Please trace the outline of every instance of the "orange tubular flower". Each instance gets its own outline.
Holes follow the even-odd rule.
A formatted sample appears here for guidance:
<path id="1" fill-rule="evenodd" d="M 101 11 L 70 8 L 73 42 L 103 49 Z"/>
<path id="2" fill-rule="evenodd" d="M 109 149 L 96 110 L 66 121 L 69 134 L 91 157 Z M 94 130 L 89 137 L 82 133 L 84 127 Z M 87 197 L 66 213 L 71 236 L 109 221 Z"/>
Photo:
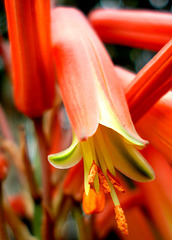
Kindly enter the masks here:
<path id="1" fill-rule="evenodd" d="M 69 168 L 79 162 L 83 156 L 84 166 L 84 180 L 85 194 L 89 197 L 89 190 L 93 188 L 98 195 L 100 187 L 106 193 L 110 193 L 115 206 L 118 226 L 123 233 L 127 234 L 127 225 L 125 222 L 125 218 L 115 191 L 114 187 L 118 185 L 118 188 L 124 190 L 115 176 L 115 168 L 116 168 L 132 179 L 143 182 L 153 180 L 154 174 L 151 168 L 139 152 L 135 148 L 139 148 L 144 147 L 147 142 L 141 139 L 136 132 L 132 123 L 123 90 L 118 77 L 115 72 L 111 60 L 102 44 L 88 23 L 85 17 L 78 11 L 74 9 L 60 7 L 52 11 L 52 31 L 53 51 L 56 64 L 58 80 L 65 106 L 74 131 L 72 144 L 69 148 L 60 153 L 49 155 L 49 160 L 51 164 L 58 168 Z"/>
<path id="2" fill-rule="evenodd" d="M 54 100 L 54 75 L 50 36 L 50 1 L 40 0 L 33 1 L 29 0 L 22 1 L 18 0 L 5 0 L 5 5 L 7 17 L 9 36 L 11 46 L 12 58 L 13 83 L 14 89 L 14 98 L 17 108 L 22 112 L 30 117 L 37 117 L 42 115 L 44 111 L 53 106 L 52 105 Z"/>
<path id="3" fill-rule="evenodd" d="M 137 122 L 136 127 L 141 136 L 149 140 L 150 143 L 159 151 L 163 154 L 170 163 L 172 163 L 171 157 L 172 155 L 172 130 L 171 126 L 172 118 L 172 92 L 170 91 L 169 91 Z M 115 67 L 116 72 L 120 78 L 124 88 L 125 92 L 131 93 L 128 90 L 128 86 L 131 86 L 133 81 L 134 82 L 136 83 L 135 79 L 139 80 L 134 73 L 132 73 L 124 69 L 119 67 Z M 140 103 L 140 99 L 139 97 L 134 99 L 136 100 L 133 102 L 133 106 L 138 106 L 138 110 L 139 112 Z M 128 99 L 129 108 L 130 106 L 130 100 Z M 132 96 L 132 94 L 129 95 Z"/>
<path id="4" fill-rule="evenodd" d="M 144 203 L 149 212 L 150 216 L 155 224 L 160 233 L 161 237 L 165 240 L 172 239 L 172 193 L 170 187 L 172 184 L 172 169 L 170 165 L 169 165 L 164 157 L 150 145 L 147 149 L 145 149 L 143 153 L 146 158 L 147 156 L 147 158 L 155 170 L 156 178 L 153 182 L 149 183 L 150 184 L 145 183 L 145 185 L 138 183 L 137 182 L 138 187 L 142 190 L 144 199 Z"/>
<path id="5" fill-rule="evenodd" d="M 171 120 L 172 112 L 172 95 L 171 91 L 165 95 L 153 106 L 151 110 L 140 119 L 136 125 L 138 132 L 140 132 L 143 137 L 147 137 L 152 145 L 164 155 L 162 155 L 157 151 L 150 145 L 148 148 L 143 151 L 143 155 L 148 159 L 151 165 L 155 171 L 156 176 L 155 180 L 151 183 L 147 184 L 143 184 L 137 183 L 138 187 L 142 190 L 144 197 L 144 203 L 148 210 L 153 221 L 157 227 L 160 232 L 162 239 L 171 239 L 172 235 L 171 227 L 172 217 L 172 193 L 169 188 L 172 183 L 172 171 L 171 167 L 166 160 L 168 160 L 171 164 L 172 146 L 172 134 L 171 127 L 172 118 Z M 134 79 L 134 74 L 122 69 L 123 68 L 115 68 L 118 75 L 121 79 L 123 83 L 125 89 L 127 89 L 127 85 Z"/>
<path id="6" fill-rule="evenodd" d="M 150 50 L 157 51 L 161 49 L 172 37 L 172 17 L 171 13 L 165 13 L 153 11 L 139 10 L 119 10 L 113 9 L 115 10 L 109 9 L 97 9 L 99 10 L 92 11 L 89 18 L 93 26 L 102 40 L 107 43 L 111 43 L 130 46 L 133 47 L 144 48 Z"/>
<path id="7" fill-rule="evenodd" d="M 127 89 L 126 95 L 127 101 L 129 105 L 131 115 L 134 122 L 138 121 L 163 95 L 171 89 L 172 83 L 172 76 L 171 72 L 172 66 L 172 39 L 142 68 L 136 76 L 134 80 L 131 84 Z"/>
<path id="8" fill-rule="evenodd" d="M 168 162 L 172 164 L 172 126 L 171 128 L 172 120 L 172 92 L 168 92 L 165 96 L 163 96 L 145 116 L 139 121 L 138 122 L 136 126 L 139 131 L 140 134 L 148 139 L 149 139 L 150 143 L 164 155 L 168 161 Z"/>

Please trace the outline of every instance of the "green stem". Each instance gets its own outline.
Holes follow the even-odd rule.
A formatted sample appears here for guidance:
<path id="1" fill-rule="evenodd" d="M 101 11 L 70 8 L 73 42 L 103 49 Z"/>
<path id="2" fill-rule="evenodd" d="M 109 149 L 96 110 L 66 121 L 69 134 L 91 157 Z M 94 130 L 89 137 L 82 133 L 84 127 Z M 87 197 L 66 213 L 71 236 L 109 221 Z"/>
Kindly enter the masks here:
<path id="1" fill-rule="evenodd" d="M 35 179 L 34 173 L 32 167 L 31 162 L 29 158 L 28 150 L 26 142 L 26 138 L 24 129 L 21 126 L 20 131 L 20 143 L 21 147 L 22 159 L 24 164 L 23 165 L 25 166 L 25 170 L 27 181 L 28 182 L 31 194 L 35 202 L 36 203 L 40 203 L 41 197 L 39 189 Z"/>
<path id="2" fill-rule="evenodd" d="M 87 229 L 90 227 L 88 225 L 87 227 L 84 221 L 83 215 L 80 208 L 77 206 L 75 206 L 72 210 L 72 214 L 77 224 L 78 230 L 78 238 L 79 240 L 83 240 L 92 239 L 89 235 L 90 231 L 89 230 L 91 229 Z"/>
<path id="3" fill-rule="evenodd" d="M 50 165 L 47 158 L 48 148 L 44 133 L 43 134 L 42 118 L 36 118 L 38 119 L 34 119 L 34 121 L 36 132 L 37 135 L 39 148 L 41 161 L 42 171 L 42 184 L 43 190 L 42 194 L 43 202 L 43 214 L 42 233 L 42 239 L 45 240 L 49 239 L 53 240 L 54 239 L 53 232 L 53 222 L 51 217 L 49 213 L 51 210 L 51 180 Z"/>

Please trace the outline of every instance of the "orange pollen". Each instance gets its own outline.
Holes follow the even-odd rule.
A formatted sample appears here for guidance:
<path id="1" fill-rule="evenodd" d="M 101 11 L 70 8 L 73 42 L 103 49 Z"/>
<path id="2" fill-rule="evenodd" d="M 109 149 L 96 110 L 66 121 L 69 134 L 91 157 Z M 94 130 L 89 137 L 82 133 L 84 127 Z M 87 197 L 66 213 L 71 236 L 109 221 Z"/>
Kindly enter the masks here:
<path id="1" fill-rule="evenodd" d="M 94 182 L 94 179 L 96 175 L 98 172 L 97 166 L 95 162 L 94 160 L 90 169 L 88 179 L 88 183 L 90 184 Z"/>
<path id="2" fill-rule="evenodd" d="M 115 218 L 117 222 L 117 225 L 120 231 L 127 236 L 128 236 L 128 227 L 124 213 L 124 212 L 120 205 L 116 205 L 114 209 L 115 209 L 116 218 L 115 216 Z"/>
<path id="3" fill-rule="evenodd" d="M 97 165 L 98 173 L 98 174 L 100 185 L 102 188 L 105 194 L 107 194 L 111 192 L 110 188 L 106 179 L 103 173 L 99 167 Z"/>
<path id="4" fill-rule="evenodd" d="M 120 182 L 116 177 L 112 175 L 108 169 L 107 170 L 107 175 L 109 179 L 114 187 L 115 188 L 119 191 L 123 193 L 126 192 L 126 189 L 122 186 Z"/>

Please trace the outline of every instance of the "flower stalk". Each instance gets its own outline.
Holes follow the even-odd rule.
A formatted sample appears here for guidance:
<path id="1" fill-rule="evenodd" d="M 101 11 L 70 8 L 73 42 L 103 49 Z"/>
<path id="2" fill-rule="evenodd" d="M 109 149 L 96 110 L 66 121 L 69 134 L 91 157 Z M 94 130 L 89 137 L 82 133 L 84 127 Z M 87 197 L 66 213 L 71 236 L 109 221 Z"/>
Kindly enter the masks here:
<path id="1" fill-rule="evenodd" d="M 0 179 L 0 239 L 7 240 L 9 239 L 7 234 L 6 223 L 4 212 L 3 201 L 3 193 L 2 186 L 2 182 Z"/>
<path id="2" fill-rule="evenodd" d="M 42 199 L 43 213 L 42 232 L 42 236 L 43 240 L 51 239 L 53 240 L 54 239 L 53 232 L 53 223 L 52 219 L 50 215 L 51 209 L 51 182 L 50 173 L 51 173 L 50 169 L 50 165 L 47 160 L 48 147 L 46 139 L 43 131 L 42 124 L 42 118 L 36 118 L 35 120 L 34 118 L 34 123 L 37 137 L 40 155 L 40 158 L 42 170 Z"/>

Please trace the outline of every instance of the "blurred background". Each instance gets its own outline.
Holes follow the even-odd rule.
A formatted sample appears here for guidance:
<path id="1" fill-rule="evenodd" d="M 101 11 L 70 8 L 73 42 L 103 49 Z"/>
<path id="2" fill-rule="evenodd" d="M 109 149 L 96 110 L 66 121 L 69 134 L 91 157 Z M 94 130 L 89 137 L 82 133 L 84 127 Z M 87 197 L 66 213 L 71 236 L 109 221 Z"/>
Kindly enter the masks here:
<path id="1" fill-rule="evenodd" d="M 1 48 L 0 51 L 0 103 L 4 110 L 6 115 L 13 134 L 18 142 L 18 138 L 16 126 L 24 123 L 26 127 L 28 133 L 27 137 L 30 157 L 34 161 L 35 169 L 38 163 L 39 162 L 35 160 L 37 155 L 37 147 L 35 143 L 32 122 L 22 114 L 18 112 L 14 106 L 13 101 L 11 83 L 9 77 L 6 73 L 5 68 L 1 55 Z M 172 1 L 168 0 L 104 0 L 89 0 L 85 1 L 79 0 L 52 0 L 52 6 L 61 5 L 68 6 L 72 6 L 78 8 L 86 15 L 92 10 L 98 8 L 105 8 L 146 9 L 153 9 L 159 11 L 165 11 L 172 12 Z M 106 44 L 106 47 L 115 65 L 116 64 L 122 66 L 137 73 L 155 54 L 155 52 L 117 45 L 110 44 Z M 4 4 L 3 0 L 0 0 L 0 35 L 8 42 L 8 31 L 5 12 L 4 8 Z M 11 192 L 15 192 L 20 191 L 20 184 L 18 180 L 18 176 L 15 175 L 15 171 L 11 170 L 10 178 L 6 182 L 6 188 Z M 76 239 L 76 233 L 74 223 L 69 215 L 69 219 L 66 223 L 65 229 L 68 229 L 68 235 L 63 239 Z M 118 239 L 112 231 L 106 239 Z M 37 175 L 38 181 L 40 181 L 40 177 L 38 173 Z"/>

